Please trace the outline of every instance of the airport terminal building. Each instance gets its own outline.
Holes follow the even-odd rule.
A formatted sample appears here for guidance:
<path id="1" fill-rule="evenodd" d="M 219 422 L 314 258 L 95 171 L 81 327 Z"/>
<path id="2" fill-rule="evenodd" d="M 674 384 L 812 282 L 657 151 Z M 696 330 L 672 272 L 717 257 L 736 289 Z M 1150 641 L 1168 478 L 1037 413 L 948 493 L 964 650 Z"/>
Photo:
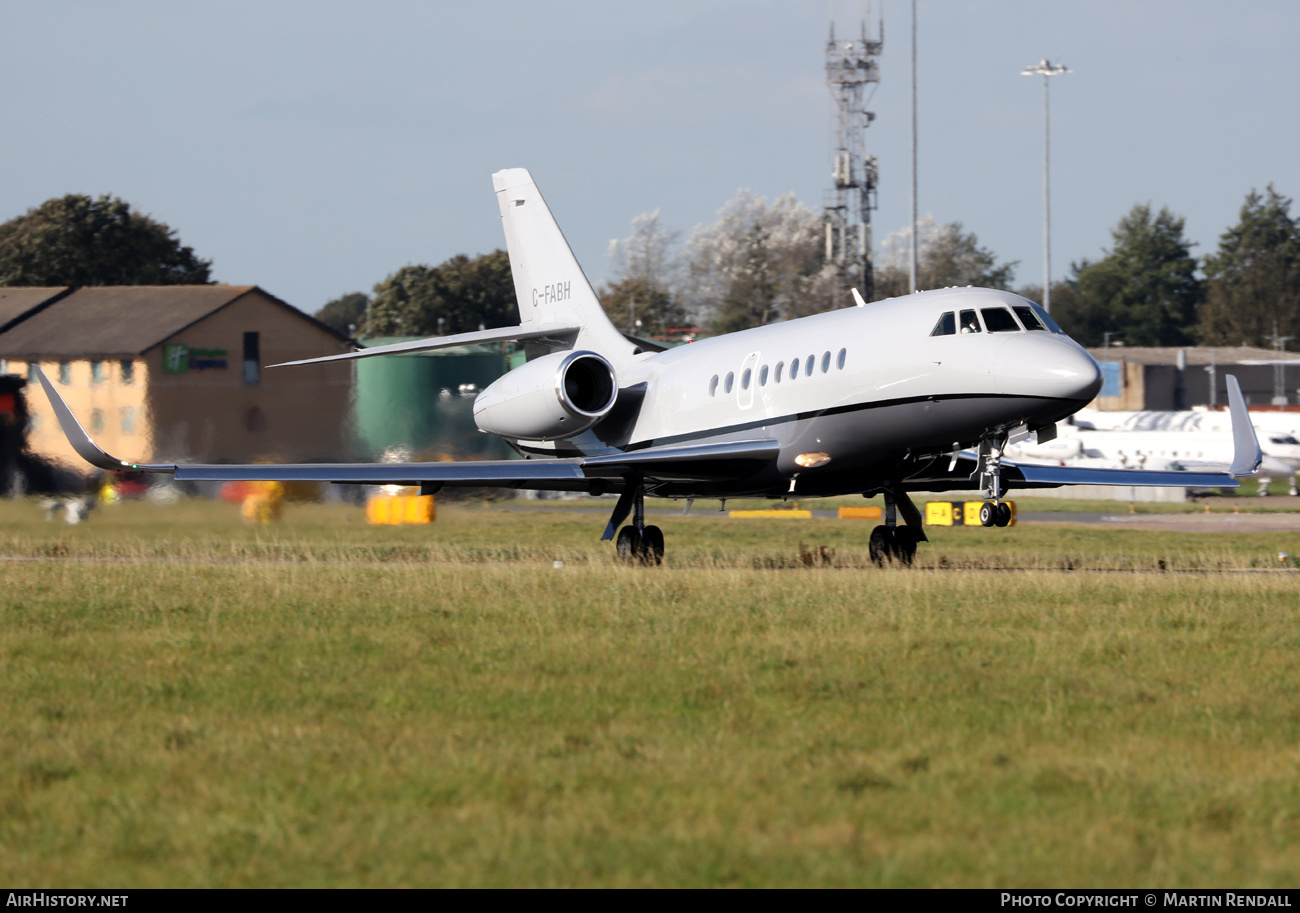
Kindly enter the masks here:
<path id="1" fill-rule="evenodd" d="M 348 425 L 355 373 L 351 362 L 264 370 L 266 364 L 345 353 L 353 341 L 256 286 L 205 285 L 144 287 L 0 288 L 0 372 L 28 378 L 29 442 L 32 451 L 84 467 L 64 438 L 44 393 L 37 390 L 32 365 L 39 364 L 101 447 L 125 459 L 143 461 L 249 462 L 264 459 L 306 461 L 347 459 L 352 449 Z"/>

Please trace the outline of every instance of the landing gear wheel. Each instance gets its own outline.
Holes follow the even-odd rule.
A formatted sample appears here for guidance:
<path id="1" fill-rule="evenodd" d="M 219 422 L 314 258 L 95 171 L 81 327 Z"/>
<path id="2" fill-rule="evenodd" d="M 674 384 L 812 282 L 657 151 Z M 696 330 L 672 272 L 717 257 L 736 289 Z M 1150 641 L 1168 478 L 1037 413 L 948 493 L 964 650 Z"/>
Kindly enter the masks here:
<path id="1" fill-rule="evenodd" d="M 658 526 L 645 526 L 642 534 L 640 560 L 645 564 L 651 566 L 657 566 L 662 564 L 664 552 L 664 535 Z"/>
<path id="2" fill-rule="evenodd" d="M 872 531 L 869 538 L 869 554 L 872 561 L 879 567 L 884 567 L 893 556 L 893 540 L 887 527 L 883 526 L 877 526 Z"/>
<path id="3" fill-rule="evenodd" d="M 979 513 L 980 523 L 982 527 L 992 527 L 996 522 L 998 514 L 998 505 L 990 501 L 986 501 L 981 505 Z"/>
<path id="4" fill-rule="evenodd" d="M 1003 502 L 996 505 L 996 512 L 995 525 L 1000 528 L 1005 527 L 1011 522 L 1012 516 L 1011 506 Z"/>
<path id="5" fill-rule="evenodd" d="M 632 564 L 641 560 L 643 549 L 643 541 L 633 526 L 629 525 L 623 527 L 618 534 L 616 541 L 616 549 L 619 559 L 625 563 Z"/>
<path id="6" fill-rule="evenodd" d="M 893 558 L 900 564 L 904 566 L 911 566 L 915 557 L 918 542 L 914 532 L 910 527 L 900 526 L 894 529 Z"/>

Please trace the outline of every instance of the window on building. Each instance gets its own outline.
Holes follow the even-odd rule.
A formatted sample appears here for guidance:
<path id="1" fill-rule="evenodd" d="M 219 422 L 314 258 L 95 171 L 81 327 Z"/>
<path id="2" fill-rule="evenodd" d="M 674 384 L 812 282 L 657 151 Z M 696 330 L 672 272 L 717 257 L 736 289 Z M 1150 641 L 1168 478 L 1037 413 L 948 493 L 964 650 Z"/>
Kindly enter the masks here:
<path id="1" fill-rule="evenodd" d="M 945 312 L 939 319 L 930 335 L 937 336 L 954 335 L 956 332 L 956 327 L 955 316 L 953 312 Z"/>
<path id="2" fill-rule="evenodd" d="M 66 385 L 71 384 L 72 378 L 72 369 L 71 362 L 59 362 L 59 383 Z"/>
<path id="3" fill-rule="evenodd" d="M 121 375 L 121 380 L 123 384 L 129 384 L 133 383 L 134 377 L 134 361 L 130 359 L 124 359 L 120 361 Z"/>
<path id="4" fill-rule="evenodd" d="M 6 359 L 0 359 L 0 374 L 7 373 L 8 369 L 8 364 Z"/>
<path id="5" fill-rule="evenodd" d="M 128 435 L 135 434 L 137 430 L 137 408 L 128 406 L 120 408 L 121 430 L 122 433 Z"/>
<path id="6" fill-rule="evenodd" d="M 37 383 L 37 377 L 36 372 L 37 362 L 28 362 L 26 374 L 28 382 L 33 384 Z"/>
<path id="7" fill-rule="evenodd" d="M 103 431 L 104 425 L 104 414 L 102 409 L 93 409 L 91 413 L 91 430 L 97 432 Z"/>
<path id="8" fill-rule="evenodd" d="M 99 360 L 92 360 L 90 364 L 91 368 L 91 380 L 92 384 L 98 384 L 103 382 L 105 378 L 104 363 Z"/>
<path id="9" fill-rule="evenodd" d="M 243 380 L 246 385 L 256 385 L 260 383 L 260 338 L 258 332 L 244 332 L 243 337 Z"/>

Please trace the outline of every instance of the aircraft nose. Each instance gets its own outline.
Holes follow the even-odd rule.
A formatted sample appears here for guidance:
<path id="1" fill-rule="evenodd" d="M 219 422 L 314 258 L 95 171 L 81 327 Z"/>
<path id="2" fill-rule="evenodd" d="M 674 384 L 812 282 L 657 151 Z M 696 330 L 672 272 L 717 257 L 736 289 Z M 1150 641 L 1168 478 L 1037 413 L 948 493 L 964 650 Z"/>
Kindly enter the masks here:
<path id="1" fill-rule="evenodd" d="M 1101 389 L 1102 379 L 1099 366 L 1089 354 L 1070 339 L 1053 334 L 1035 332 L 1020 334 L 1007 340 L 999 350 L 995 359 L 995 375 L 1000 392 L 1007 394 L 1042 396 L 1087 402 L 1092 400 Z"/>

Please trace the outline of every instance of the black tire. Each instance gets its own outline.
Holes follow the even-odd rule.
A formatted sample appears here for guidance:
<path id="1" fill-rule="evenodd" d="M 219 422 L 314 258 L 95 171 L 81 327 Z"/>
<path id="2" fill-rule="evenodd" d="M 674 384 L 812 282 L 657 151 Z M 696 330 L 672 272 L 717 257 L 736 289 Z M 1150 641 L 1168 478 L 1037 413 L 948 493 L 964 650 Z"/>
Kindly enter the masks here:
<path id="1" fill-rule="evenodd" d="M 918 541 L 915 533 L 910 527 L 895 527 L 894 534 L 894 540 L 893 559 L 903 566 L 911 566 L 915 557 Z"/>
<path id="2" fill-rule="evenodd" d="M 642 542 L 634 527 L 630 525 L 622 528 L 618 534 L 616 541 L 616 551 L 620 560 L 629 564 L 635 563 L 640 560 L 642 551 Z"/>
<path id="3" fill-rule="evenodd" d="M 879 567 L 884 567 L 888 561 L 892 559 L 894 542 L 888 528 L 884 526 L 877 526 L 872 530 L 869 540 L 869 552 L 871 560 Z"/>
<path id="4" fill-rule="evenodd" d="M 1012 513 L 1010 505 L 1003 503 L 998 503 L 996 510 L 996 526 L 1002 528 L 1008 526 L 1012 518 Z"/>
<path id="5" fill-rule="evenodd" d="M 991 527 L 995 524 L 997 516 L 997 505 L 993 502 L 986 502 L 981 505 L 979 514 L 980 522 L 983 527 Z"/>
<path id="6" fill-rule="evenodd" d="M 643 563 L 650 566 L 657 566 L 662 564 L 665 548 L 664 535 L 659 527 L 651 525 L 644 527 L 641 540 L 642 548 L 640 557 Z"/>

